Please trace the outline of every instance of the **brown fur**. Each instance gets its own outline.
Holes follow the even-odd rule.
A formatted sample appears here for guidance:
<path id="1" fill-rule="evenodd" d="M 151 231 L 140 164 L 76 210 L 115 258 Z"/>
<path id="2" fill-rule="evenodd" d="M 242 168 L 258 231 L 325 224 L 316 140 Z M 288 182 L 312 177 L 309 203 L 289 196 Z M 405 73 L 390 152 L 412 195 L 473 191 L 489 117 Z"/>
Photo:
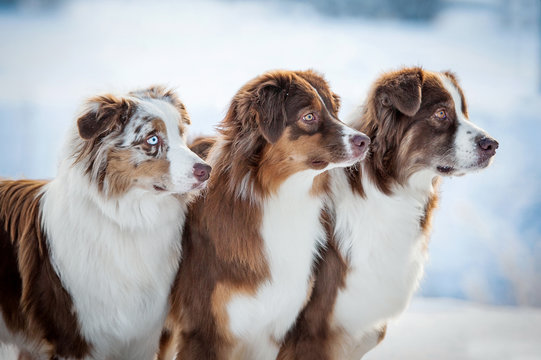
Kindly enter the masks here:
<path id="1" fill-rule="evenodd" d="M 199 156 L 203 159 L 206 159 L 211 148 L 215 143 L 216 142 L 216 138 L 212 137 L 200 137 L 193 140 L 190 145 L 189 143 L 189 148 Z"/>
<path id="2" fill-rule="evenodd" d="M 387 329 L 387 324 L 385 324 L 379 332 L 379 335 L 377 340 L 378 344 L 382 342 L 384 339 L 386 335 Z"/>
<path id="3" fill-rule="evenodd" d="M 18 360 L 33 360 L 33 356 L 27 352 L 26 351 L 22 351 L 19 353 Z"/>
<path id="4" fill-rule="evenodd" d="M 322 360 L 330 358 L 329 347 L 330 343 L 336 336 L 328 325 L 331 318 L 338 289 L 343 287 L 347 270 L 347 266 L 338 249 L 334 236 L 334 224 L 328 208 L 322 215 L 325 226 L 328 244 L 325 248 L 321 249 L 321 257 L 314 267 L 314 275 L 316 280 L 309 303 L 299 315 L 295 325 L 288 333 L 277 357 L 278 360 L 291 360 L 302 359 Z"/>
<path id="5" fill-rule="evenodd" d="M 169 360 L 174 358 L 170 355 L 175 352 L 179 346 L 180 329 L 176 324 L 174 317 L 171 313 L 168 317 L 160 338 L 160 343 L 157 360 Z M 198 137 L 191 142 L 188 147 L 199 156 L 203 159 L 206 159 L 211 148 L 216 142 L 216 137 Z"/>
<path id="6" fill-rule="evenodd" d="M 63 287 L 50 261 L 48 243 L 41 225 L 40 201 L 47 182 L 43 181 L 0 181 L 0 287 L 2 294 L 0 298 L 0 311 L 9 330 L 27 339 L 29 345 L 41 354 L 60 357 L 79 358 L 89 355 L 92 349 L 81 336 L 71 297 Z M 79 135 L 71 139 L 74 150 L 72 154 L 75 165 L 81 163 L 90 179 L 102 190 L 107 181 L 109 196 L 119 196 L 143 179 L 160 177 L 169 173 L 169 163 L 159 151 L 158 146 L 152 146 L 140 139 L 129 148 L 116 146 L 123 131 L 137 109 L 137 102 L 133 97 L 141 99 L 159 99 L 169 101 L 181 114 L 178 126 L 181 137 L 190 121 L 184 106 L 172 91 L 156 86 L 147 89 L 133 92 L 127 97 L 116 97 L 112 95 L 97 96 L 88 100 L 87 107 L 77 120 Z M 166 135 L 166 126 L 162 119 L 143 117 L 144 122 L 150 122 L 156 132 Z M 134 164 L 131 152 L 136 147 L 153 159 Z M 112 145 L 103 152 L 103 147 L 106 140 Z M 21 352 L 21 357 L 31 357 L 30 352 Z"/>
<path id="7" fill-rule="evenodd" d="M 367 134 L 371 139 L 371 148 L 365 167 L 369 177 L 387 195 L 391 194 L 393 185 L 403 185 L 413 173 L 428 166 L 431 159 L 436 155 L 441 155 L 449 148 L 448 143 L 454 139 L 447 135 L 456 129 L 456 125 L 453 121 L 456 117 L 451 95 L 443 87 L 440 79 L 433 73 L 425 71 L 420 68 L 407 68 L 402 70 L 386 73 L 375 82 L 368 96 L 362 115 L 353 127 Z M 356 168 L 349 170 L 350 181 L 355 190 L 363 195 L 360 172 Z M 436 109 L 446 105 L 450 122 L 437 122 L 432 116 Z M 466 102 L 462 100 L 463 108 L 467 114 Z M 427 153 L 426 148 L 434 149 L 432 153 Z M 456 83 L 454 75 L 451 80 Z M 449 72 L 446 76 L 452 76 Z"/>
<path id="8" fill-rule="evenodd" d="M 160 337 L 159 346 L 158 352 L 156 360 L 173 360 L 178 346 L 180 333 L 180 329 L 176 325 L 176 320 L 170 313 L 167 318 L 162 332 Z"/>
<path id="9" fill-rule="evenodd" d="M 73 306 L 71 298 L 62 285 L 49 259 L 47 240 L 41 226 L 40 202 L 42 189 L 48 182 L 27 180 L 13 181 L 0 181 L 0 285 L 2 292 L 0 299 L 0 306 L 4 320 L 11 331 L 27 338 L 30 343 L 36 344 L 37 348 L 44 349 L 52 356 L 73 357 L 79 358 L 89 354 L 91 349 L 81 336 L 76 317 L 71 310 Z"/>
<path id="10" fill-rule="evenodd" d="M 259 228 L 262 220 L 261 200 L 273 193 L 285 179 L 301 169 L 312 168 L 313 159 L 331 162 L 343 154 L 331 145 L 338 135 L 335 124 L 324 116 L 307 129 L 298 125 L 298 114 L 305 109 L 322 109 L 323 105 L 312 87 L 316 88 L 330 112 L 336 117 L 339 99 L 328 90 L 328 85 L 320 76 L 310 71 L 304 72 L 279 71 L 267 73 L 247 83 L 235 96 L 228 112 L 219 129 L 220 134 L 208 157 L 213 167 L 206 194 L 190 206 L 183 238 L 183 260 L 172 294 L 172 315 L 179 320 L 181 330 L 181 345 L 179 349 L 179 359 L 228 359 L 234 340 L 229 332 L 227 314 L 224 308 L 232 295 L 238 293 L 253 294 L 262 281 L 270 276 Z M 327 189 L 323 179 L 314 193 L 319 194 Z M 247 190 L 241 192 L 239 186 L 248 175 Z M 315 135 L 319 130 L 325 124 L 326 137 Z"/>
<path id="11" fill-rule="evenodd" d="M 392 194 L 394 185 L 404 185 L 413 173 L 428 166 L 430 159 L 435 155 L 439 155 L 448 147 L 449 133 L 455 130 L 455 125 L 450 121 L 441 124 L 433 119 L 432 115 L 437 108 L 446 105 L 450 120 L 457 118 L 451 103 L 451 96 L 443 87 L 440 79 L 433 73 L 425 71 L 420 68 L 409 68 L 386 73 L 373 84 L 364 106 L 362 116 L 353 124 L 354 128 L 367 134 L 371 139 L 371 148 L 363 167 L 371 181 L 375 183 L 382 192 L 388 195 Z M 347 271 L 335 265 L 335 278 L 327 278 L 320 275 L 338 262 L 346 267 L 347 261 L 334 246 L 330 246 L 324 254 L 317 270 L 315 289 L 321 289 L 321 292 L 315 291 L 310 301 L 301 314 L 294 329 L 288 334 L 280 353 L 280 359 L 332 359 L 331 349 L 341 330 L 331 328 L 330 321 L 337 292 L 344 282 Z M 420 220 L 420 227 L 426 234 L 430 234 L 433 211 L 438 203 L 437 191 L 439 179 L 433 183 L 435 191 L 425 205 L 425 214 Z M 359 165 L 345 169 L 352 190 L 363 196 L 362 169 Z M 443 73 L 450 78 L 457 87 L 462 98 L 463 112 L 467 113 L 466 101 L 453 73 Z M 378 342 L 382 340 L 386 331 L 386 325 L 379 334 Z M 306 313 L 316 314 L 311 319 Z M 432 149 L 433 153 L 427 153 L 426 148 Z M 329 244 L 334 243 L 330 237 Z M 425 249 L 429 246 L 424 244 Z"/>
<path id="12" fill-rule="evenodd" d="M 170 162 L 165 159 L 157 159 L 153 161 L 147 161 L 137 165 L 130 160 L 132 155 L 131 150 L 118 150 L 114 149 L 109 152 L 108 160 L 105 171 L 105 176 L 109 185 L 108 196 L 119 196 L 123 194 L 133 186 L 136 186 L 139 178 L 150 178 L 169 173 Z"/>
<path id="13" fill-rule="evenodd" d="M 426 240 L 423 245 L 424 250 L 428 251 L 429 242 L 430 238 L 429 236 L 432 230 L 432 222 L 434 211 L 438 207 L 439 199 L 438 192 L 436 191 L 430 196 L 426 204 L 425 203 L 424 216 L 420 220 L 420 226 L 426 236 Z M 440 182 L 441 178 L 434 178 L 433 185 L 434 189 L 438 189 Z"/>
<path id="14" fill-rule="evenodd" d="M 121 175 L 128 175 L 124 167 L 122 174 L 114 173 L 116 169 L 107 162 L 107 157 L 100 157 L 100 152 L 103 144 L 112 138 L 120 136 L 137 109 L 137 102 L 129 97 L 118 97 L 109 94 L 92 97 L 87 102 L 87 107 L 77 120 L 79 135 L 83 140 L 74 153 L 75 163 L 84 163 L 87 174 L 97 183 L 100 191 L 104 191 L 106 180 L 114 181 L 108 188 L 108 196 L 118 196 L 134 185 L 131 178 Z M 167 101 L 177 109 L 181 115 L 178 126 L 180 135 L 184 134 L 187 126 L 191 121 L 184 105 L 173 91 L 158 86 L 154 86 L 149 88 L 129 93 L 128 95 L 143 99 L 158 99 Z M 150 156 L 160 157 L 160 147 L 151 147 L 143 141 L 142 143 L 134 143 L 133 146 L 139 146 Z M 167 135 L 166 126 L 161 119 L 142 117 L 152 123 L 155 130 L 163 135 Z M 147 171 L 146 175 L 156 177 L 168 170 L 163 164 L 155 164 Z M 108 153 L 116 158 L 129 159 L 128 150 L 120 155 L 115 150 Z M 145 172 L 145 169 L 136 171 L 141 174 Z M 134 164 L 133 169 L 134 172 L 139 164 Z M 152 172 L 158 170 L 162 172 Z"/>

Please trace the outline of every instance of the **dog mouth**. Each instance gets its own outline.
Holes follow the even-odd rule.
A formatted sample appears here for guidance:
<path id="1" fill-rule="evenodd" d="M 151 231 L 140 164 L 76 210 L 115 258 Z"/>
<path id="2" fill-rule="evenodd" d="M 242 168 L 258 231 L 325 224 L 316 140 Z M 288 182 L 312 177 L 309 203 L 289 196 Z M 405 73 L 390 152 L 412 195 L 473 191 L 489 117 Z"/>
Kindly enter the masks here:
<path id="1" fill-rule="evenodd" d="M 316 159 L 311 161 L 311 167 L 315 169 L 322 169 L 328 166 L 329 162 L 322 160 Z"/>
<path id="2" fill-rule="evenodd" d="M 355 164 L 364 160 L 366 156 L 366 153 L 355 155 L 347 154 L 343 153 L 345 154 L 340 154 L 334 158 L 330 161 L 325 160 L 316 158 L 317 159 L 311 159 L 309 163 L 311 168 L 317 170 L 321 170 L 326 168 L 332 165 L 331 167 L 344 167 L 351 166 Z"/>
<path id="3" fill-rule="evenodd" d="M 159 185 L 154 184 L 153 186 L 154 190 L 158 191 L 159 192 L 164 192 L 168 190 L 164 187 Z"/>
<path id="4" fill-rule="evenodd" d="M 467 172 L 472 172 L 488 167 L 491 162 L 492 158 L 481 158 L 476 162 L 466 166 L 462 166 L 458 168 L 452 166 L 440 165 L 436 167 L 438 172 L 443 175 L 455 175 L 457 176 L 462 175 Z"/>
<path id="5" fill-rule="evenodd" d="M 491 164 L 493 157 L 489 157 L 485 158 L 480 158 L 478 161 L 476 168 L 482 169 L 487 167 Z"/>
<path id="6" fill-rule="evenodd" d="M 437 166 L 438 173 L 439 172 L 443 174 L 448 174 L 452 173 L 455 169 L 453 167 L 449 166 Z"/>

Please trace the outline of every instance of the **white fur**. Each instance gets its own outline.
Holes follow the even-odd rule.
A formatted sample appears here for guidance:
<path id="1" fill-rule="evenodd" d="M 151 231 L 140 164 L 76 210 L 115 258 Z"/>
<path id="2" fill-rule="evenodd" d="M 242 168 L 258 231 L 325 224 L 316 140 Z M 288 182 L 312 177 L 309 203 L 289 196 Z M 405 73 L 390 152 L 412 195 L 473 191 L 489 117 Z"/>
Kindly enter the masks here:
<path id="1" fill-rule="evenodd" d="M 320 213 L 323 203 L 322 199 L 309 194 L 316 171 L 306 170 L 292 176 L 284 182 L 276 194 L 264 203 L 261 233 L 264 241 L 267 258 L 272 278 L 259 287 L 255 296 L 238 295 L 230 301 L 227 308 L 230 321 L 230 330 L 240 340 L 239 348 L 243 350 L 236 349 L 235 358 L 254 359 L 274 359 L 278 352 L 276 341 L 280 341 L 296 318 L 306 300 L 309 289 L 312 262 L 316 255 L 318 243 L 324 239 L 324 232 L 320 220 Z"/>
<path id="2" fill-rule="evenodd" d="M 487 137 L 488 135 L 485 131 L 471 122 L 462 111 L 462 101 L 458 89 L 447 76 L 439 75 L 440 78 L 445 89 L 450 93 L 454 103 L 458 126 L 455 137 L 454 148 L 455 168 L 461 173 L 470 169 L 474 170 L 478 168 L 479 151 L 478 148 L 478 140 L 483 137 Z"/>
<path id="3" fill-rule="evenodd" d="M 3 345 L 11 345 L 10 351 L 15 355 L 11 358 L 15 359 L 18 353 L 18 348 L 30 348 L 34 349 L 38 347 L 34 344 L 26 339 L 22 334 L 14 334 L 10 331 L 5 322 L 2 314 L 0 314 L 0 356 L 5 355 L 8 351 L 8 346 Z M 44 357 L 38 357 L 34 360 L 49 360 Z"/>
<path id="4" fill-rule="evenodd" d="M 51 260 L 64 286 L 71 295 L 83 336 L 95 349 L 94 358 L 126 358 L 128 353 L 132 359 L 150 359 L 155 351 L 164 319 L 168 308 L 167 298 L 180 258 L 181 225 L 184 219 L 185 206 L 175 197 L 168 195 L 159 196 L 140 189 L 133 189 L 117 200 L 105 199 L 76 166 L 66 170 L 48 185 L 42 199 L 43 224 L 49 241 Z M 145 343 L 151 338 L 152 344 Z"/>
<path id="5" fill-rule="evenodd" d="M 122 195 L 111 197 L 100 191 L 95 183 L 85 173 L 84 163 L 74 163 L 70 156 L 80 140 L 74 126 L 64 150 L 64 160 L 60 163 L 58 177 L 45 186 L 41 204 L 42 225 L 49 243 L 51 261 L 63 285 L 70 295 L 83 337 L 91 344 L 92 352 L 88 359 L 152 359 L 157 349 L 159 338 L 168 309 L 168 296 L 181 256 L 181 235 L 186 209 L 186 195 L 176 195 L 185 193 L 198 183 L 193 174 L 193 164 L 202 161 L 187 148 L 178 128 L 179 114 L 174 107 L 163 100 L 138 100 L 137 116 L 148 114 L 161 118 L 166 123 L 169 148 L 167 156 L 171 163 L 169 176 L 175 186 L 166 192 L 157 193 L 150 188 L 134 187 Z"/>
<path id="6" fill-rule="evenodd" d="M 267 259 L 271 276 L 270 280 L 260 285 L 255 296 L 249 295 L 238 295 L 231 300 L 227 307 L 230 329 L 239 342 L 233 352 L 232 359 L 275 359 L 279 350 L 278 345 L 294 322 L 305 303 L 310 290 L 313 261 L 318 254 L 317 247 L 324 239 L 324 230 L 320 220 L 321 211 L 323 206 L 323 197 L 310 195 L 314 177 L 322 172 L 338 167 L 350 166 L 359 161 L 365 154 L 355 155 L 351 141 L 352 136 L 363 134 L 340 123 L 342 130 L 342 141 L 346 150 L 346 159 L 342 162 L 329 164 L 322 170 L 305 170 L 291 176 L 282 184 L 276 194 L 263 202 L 262 212 L 263 216 L 261 234 L 264 241 Z M 252 185 L 247 175 L 240 184 L 236 184 L 239 196 L 245 198 L 251 198 Z M 219 141 L 209 155 L 208 160 L 212 165 L 222 151 L 223 146 Z M 325 105 L 320 96 L 321 103 Z"/>
<path id="7" fill-rule="evenodd" d="M 166 127 L 169 146 L 167 157 L 170 162 L 170 166 L 171 180 L 173 187 L 170 191 L 182 193 L 190 190 L 193 183 L 193 165 L 196 163 L 203 163 L 203 161 L 195 154 L 189 150 L 186 144 L 186 136 L 181 137 L 179 131 L 178 126 L 180 119 L 180 114 L 176 108 L 168 101 L 157 99 L 148 99 L 141 103 L 141 110 L 159 117 L 164 120 Z"/>
<path id="8" fill-rule="evenodd" d="M 330 117 L 335 121 L 341 123 L 342 135 L 342 140 L 345 148 L 348 149 L 347 153 L 347 157 L 354 161 L 346 165 L 342 164 L 329 164 L 326 169 L 327 170 L 338 167 L 343 167 L 350 166 L 354 164 L 358 161 L 364 159 L 364 153 L 361 159 L 355 157 L 354 152 L 354 146 L 351 140 L 354 136 L 359 135 L 365 135 L 360 132 L 346 125 L 332 114 L 328 109 L 326 105 L 318 91 L 314 87 L 310 85 L 317 95 L 320 101 L 328 115 Z"/>
<path id="9" fill-rule="evenodd" d="M 30 353 L 32 353 L 32 360 L 50 360 L 48 353 L 49 345 L 45 342 L 37 342 L 31 339 L 29 339 L 22 333 L 14 333 L 7 327 L 2 314 L 0 314 L 0 359 L 4 360 L 1 356 L 10 353 L 14 355 L 8 359 L 13 359 L 17 358 L 20 352 L 20 349 L 24 349 Z M 1 352 L 4 348 L 5 352 Z"/>
<path id="10" fill-rule="evenodd" d="M 342 256 L 349 261 L 350 267 L 346 277 L 345 287 L 338 292 L 331 326 L 342 332 L 341 342 L 333 348 L 333 358 L 357 360 L 377 344 L 381 327 L 405 310 L 422 276 L 427 257 L 425 246 L 428 235 L 421 230 L 420 221 L 425 214 L 425 206 L 433 192 L 433 180 L 437 176 L 435 163 L 432 170 L 423 170 L 413 174 L 404 186 L 395 185 L 392 195 L 386 195 L 377 188 L 367 176 L 363 175 L 362 182 L 366 197 L 364 198 L 353 192 L 343 170 L 339 169 L 330 172 L 333 206 L 336 212 L 336 224 L 335 233 Z M 439 75 L 445 89 L 450 93 L 454 103 L 458 126 L 452 153 L 452 165 L 457 171 L 454 176 L 479 168 L 478 140 L 488 134 L 470 122 L 462 111 L 461 95 L 450 79 L 443 75 Z M 355 115 L 357 119 L 363 107 L 359 107 Z"/>
<path id="11" fill-rule="evenodd" d="M 7 327 L 3 318 L 3 315 L 0 315 L 0 344 L 7 340 L 11 335 L 11 334 Z"/>
<path id="12" fill-rule="evenodd" d="M 362 178 L 366 199 L 352 192 L 343 170 L 339 169 L 331 172 L 333 199 L 336 216 L 336 235 L 342 255 L 350 261 L 350 267 L 346 280 L 346 287 L 340 290 L 337 297 L 332 325 L 345 331 L 345 342 L 340 344 L 341 348 L 333 350 L 338 354 L 337 359 L 357 359 L 376 344 L 369 343 L 364 349 L 362 338 L 367 337 L 378 338 L 373 336 L 374 330 L 405 309 L 422 275 L 426 256 L 423 246 L 426 237 L 421 230 L 419 221 L 424 213 L 424 208 L 429 196 L 433 192 L 432 181 L 435 174 L 429 171 L 424 171 L 414 174 L 406 186 L 396 188 L 393 196 L 384 195 L 366 176 Z"/>

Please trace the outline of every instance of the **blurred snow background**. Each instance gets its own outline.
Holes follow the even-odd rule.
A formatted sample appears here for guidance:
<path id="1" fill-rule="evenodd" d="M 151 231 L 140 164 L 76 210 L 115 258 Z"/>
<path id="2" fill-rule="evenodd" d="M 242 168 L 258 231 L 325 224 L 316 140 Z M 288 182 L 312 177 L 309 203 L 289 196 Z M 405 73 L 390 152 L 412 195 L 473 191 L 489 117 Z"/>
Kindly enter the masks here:
<path id="1" fill-rule="evenodd" d="M 451 70 L 457 73 L 469 102 L 470 118 L 499 140 L 500 146 L 493 166 L 479 174 L 444 180 L 440 207 L 436 214 L 429 261 L 419 295 L 426 297 L 449 297 L 493 305 L 541 306 L 541 168 L 539 142 L 541 131 L 541 8 L 539 0 L 400 0 L 238 1 L 122 1 L 0 0 L 0 176 L 36 178 L 54 177 L 58 151 L 65 133 L 85 98 L 100 92 L 123 91 L 158 83 L 176 88 L 193 118 L 192 134 L 210 134 L 227 109 L 229 100 L 241 85 L 256 75 L 270 69 L 315 69 L 323 73 L 343 100 L 341 116 L 345 117 L 363 98 L 371 82 L 383 71 L 409 65 L 420 65 L 429 70 Z"/>
<path id="2" fill-rule="evenodd" d="M 375 348 L 366 355 L 362 360 L 521 360 L 541 360 L 541 308 L 489 306 L 445 298 L 416 298 L 407 312 L 389 325 L 385 339 Z"/>

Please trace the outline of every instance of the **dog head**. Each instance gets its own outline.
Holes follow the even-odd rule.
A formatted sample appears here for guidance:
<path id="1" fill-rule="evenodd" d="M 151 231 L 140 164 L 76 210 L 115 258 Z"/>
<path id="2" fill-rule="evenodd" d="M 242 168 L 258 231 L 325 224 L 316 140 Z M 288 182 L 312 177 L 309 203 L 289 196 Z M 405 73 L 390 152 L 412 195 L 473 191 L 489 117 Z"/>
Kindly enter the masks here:
<path id="1" fill-rule="evenodd" d="M 187 147 L 185 131 L 190 120 L 183 104 L 173 92 L 160 87 L 152 87 L 148 89 L 132 92 L 122 98 L 111 95 L 97 96 L 88 100 L 84 111 L 77 121 L 80 144 L 76 152 L 76 162 L 84 163 L 86 173 L 90 176 L 92 181 L 98 184 L 99 189 L 109 196 L 119 196 L 134 188 L 142 189 L 155 193 L 171 193 L 182 194 L 203 186 L 210 174 L 210 167 Z"/>
<path id="2" fill-rule="evenodd" d="M 259 182 L 264 183 L 271 180 L 277 185 L 294 173 L 305 170 L 314 170 L 314 175 L 334 167 L 351 165 L 364 158 L 369 144 L 369 139 L 363 134 L 347 126 L 338 119 L 339 99 L 330 89 L 326 81 L 314 71 L 276 71 L 266 73 L 247 83 L 235 96 L 227 116 L 221 125 L 221 131 L 231 144 L 231 151 L 246 163 L 249 169 L 256 169 Z"/>
<path id="3" fill-rule="evenodd" d="M 409 68 L 398 71 L 386 73 L 376 81 L 368 98 L 363 119 L 359 125 L 372 139 L 372 148 L 371 153 L 375 164 L 382 171 L 390 172 L 392 176 L 403 182 L 416 171 L 428 169 L 439 175 L 460 175 L 487 167 L 490 163 L 498 147 L 498 142 L 489 136 L 486 132 L 469 121 L 466 102 L 462 91 L 454 75 L 449 72 L 438 73 L 426 71 L 419 68 Z"/>

